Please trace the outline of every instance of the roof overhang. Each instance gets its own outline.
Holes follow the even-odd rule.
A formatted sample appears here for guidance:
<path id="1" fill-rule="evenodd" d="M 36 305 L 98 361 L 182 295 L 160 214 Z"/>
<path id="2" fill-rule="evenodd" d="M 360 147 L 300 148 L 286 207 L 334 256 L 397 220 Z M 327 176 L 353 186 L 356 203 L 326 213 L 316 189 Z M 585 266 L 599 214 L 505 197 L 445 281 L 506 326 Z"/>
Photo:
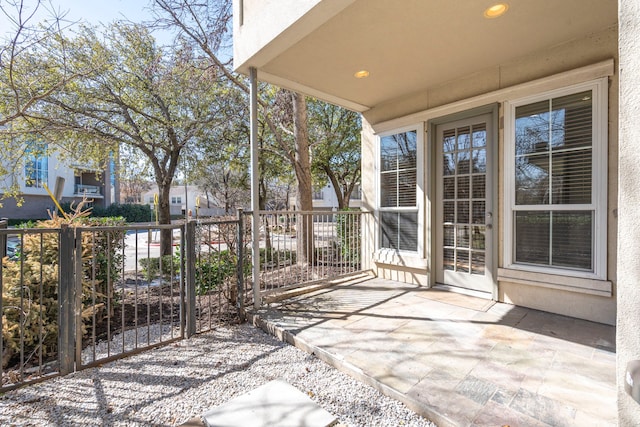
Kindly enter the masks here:
<path id="1" fill-rule="evenodd" d="M 361 112 L 433 87 L 480 72 L 572 40 L 583 38 L 615 25 L 617 21 L 617 0 L 507 0 L 510 9 L 500 18 L 488 19 L 483 16 L 484 10 L 496 2 L 481 0 L 405 0 L 392 2 L 388 0 L 298 0 L 292 8 L 290 3 L 295 0 L 280 0 L 263 6 L 273 14 L 287 7 L 293 11 L 275 26 L 270 26 L 269 20 L 236 22 L 234 48 L 236 71 L 248 74 L 249 67 L 256 67 L 260 80 L 304 93 Z M 364 69 L 370 73 L 367 78 L 357 79 L 353 74 Z M 265 27 L 264 33 L 258 34 L 260 26 Z M 242 2 L 237 0 L 235 7 L 242 7 Z"/>

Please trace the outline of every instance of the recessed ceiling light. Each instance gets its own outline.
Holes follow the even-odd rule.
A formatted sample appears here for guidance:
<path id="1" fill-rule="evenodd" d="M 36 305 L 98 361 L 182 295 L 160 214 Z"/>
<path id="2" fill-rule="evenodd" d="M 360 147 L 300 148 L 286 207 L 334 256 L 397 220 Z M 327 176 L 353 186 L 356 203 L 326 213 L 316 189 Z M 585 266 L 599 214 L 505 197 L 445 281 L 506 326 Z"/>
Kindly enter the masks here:
<path id="1" fill-rule="evenodd" d="M 353 75 L 357 78 L 360 79 L 368 77 L 370 73 L 366 70 L 361 70 L 357 72 Z"/>
<path id="2" fill-rule="evenodd" d="M 489 19 L 494 18 L 501 16 L 507 11 L 509 6 L 505 3 L 499 3 L 487 8 L 484 12 L 484 17 Z"/>

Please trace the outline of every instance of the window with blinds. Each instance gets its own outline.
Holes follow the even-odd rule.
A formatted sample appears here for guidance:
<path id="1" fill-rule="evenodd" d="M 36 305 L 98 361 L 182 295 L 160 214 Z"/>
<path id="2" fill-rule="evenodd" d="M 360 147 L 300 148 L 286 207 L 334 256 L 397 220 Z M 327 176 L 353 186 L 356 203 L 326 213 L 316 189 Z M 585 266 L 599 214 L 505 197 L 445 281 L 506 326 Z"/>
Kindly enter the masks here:
<path id="1" fill-rule="evenodd" d="M 417 132 L 413 130 L 386 136 L 380 138 L 380 154 L 379 199 L 381 247 L 407 251 L 417 251 L 418 245 L 418 225 L 417 188 Z"/>
<path id="2" fill-rule="evenodd" d="M 594 272 L 594 247 L 595 219 L 597 205 L 593 199 L 594 189 L 594 120 L 593 90 L 586 90 L 564 96 L 556 97 L 515 107 L 514 119 L 514 171 L 512 216 L 513 222 L 513 261 L 517 264 L 532 265 L 581 270 Z"/>

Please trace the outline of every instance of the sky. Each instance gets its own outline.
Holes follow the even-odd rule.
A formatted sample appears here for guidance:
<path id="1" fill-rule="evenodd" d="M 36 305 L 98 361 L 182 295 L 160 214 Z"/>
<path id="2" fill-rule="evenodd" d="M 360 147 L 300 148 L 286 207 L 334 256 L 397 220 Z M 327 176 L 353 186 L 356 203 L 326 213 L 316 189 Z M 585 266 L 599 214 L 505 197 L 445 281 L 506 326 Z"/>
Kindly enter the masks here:
<path id="1" fill-rule="evenodd" d="M 69 11 L 67 17 L 73 21 L 82 19 L 94 24 L 102 23 L 106 24 L 114 20 L 125 18 L 132 21 L 137 22 L 149 19 L 149 10 L 150 0 L 50 0 L 62 11 Z"/>
<path id="2" fill-rule="evenodd" d="M 138 22 L 147 18 L 149 14 L 148 9 L 151 0 L 45 0 L 45 4 L 50 7 L 47 3 L 50 2 L 57 11 L 67 12 L 66 19 L 73 21 L 83 20 L 92 24 L 97 24 L 102 23 L 106 24 L 114 20 L 126 18 L 130 20 Z M 36 0 L 25 0 L 25 8 L 32 10 L 37 3 Z M 1 4 L 7 2 L 0 0 Z"/>
<path id="3" fill-rule="evenodd" d="M 107 24 L 115 20 L 119 20 L 123 19 L 135 22 L 139 22 L 151 20 L 152 16 L 149 10 L 153 0 L 43 0 L 48 9 L 50 1 L 54 9 L 62 13 L 66 13 L 65 20 L 72 22 L 81 21 L 96 25 L 101 24 Z M 155 33 L 156 37 L 161 44 L 169 43 L 171 39 L 171 35 L 167 33 Z M 9 30 L 8 22 L 5 16 L 0 15 L 0 32 L 4 33 Z M 51 15 L 42 6 L 37 16 L 39 21 Z M 26 10 L 32 10 L 37 3 L 36 0 L 24 0 Z M 6 0 L 0 0 L 0 5 L 8 8 Z"/>

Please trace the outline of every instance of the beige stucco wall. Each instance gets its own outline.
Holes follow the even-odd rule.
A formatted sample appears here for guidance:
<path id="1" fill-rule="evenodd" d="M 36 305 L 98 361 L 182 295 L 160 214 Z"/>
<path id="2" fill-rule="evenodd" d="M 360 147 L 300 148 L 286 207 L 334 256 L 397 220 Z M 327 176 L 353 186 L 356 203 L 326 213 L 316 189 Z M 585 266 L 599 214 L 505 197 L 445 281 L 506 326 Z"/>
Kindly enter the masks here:
<path id="1" fill-rule="evenodd" d="M 355 0 L 334 0 L 330 1 L 312 0 L 233 0 L 234 40 L 234 68 L 238 69 L 251 58 L 251 66 L 259 68 L 269 59 L 276 56 L 293 45 L 337 13 L 351 4 Z"/>
<path id="2" fill-rule="evenodd" d="M 234 35 L 234 63 L 239 64 L 244 62 L 282 33 L 321 0 L 233 0 Z"/>
<path id="3" fill-rule="evenodd" d="M 375 250 L 377 224 L 373 215 L 364 216 L 362 230 L 362 251 L 363 269 L 375 270 L 375 266 L 373 262 L 372 255 Z M 361 166 L 363 171 L 371 170 L 375 170 L 375 148 L 376 146 L 373 131 L 365 121 L 363 121 L 363 128 L 361 136 L 361 142 L 362 162 Z M 370 191 L 375 188 L 375 174 L 371 173 L 365 173 L 361 175 L 362 203 L 361 209 L 372 213 L 375 209 L 375 192 Z"/>
<path id="4" fill-rule="evenodd" d="M 619 197 L 619 233 L 618 237 L 619 255 L 617 260 L 618 272 L 617 361 L 617 370 L 619 426 L 640 426 L 640 404 L 632 400 L 624 391 L 624 382 L 627 363 L 631 360 L 640 359 L 640 268 L 640 152 L 639 148 L 640 134 L 640 3 L 636 0 L 619 0 L 620 47 L 620 120 L 619 173 L 620 180 Z"/>
<path id="5" fill-rule="evenodd" d="M 617 27 L 614 26 L 583 39 L 574 40 L 537 52 L 526 55 L 515 61 L 507 63 L 438 86 L 423 89 L 417 88 L 415 93 L 377 106 L 363 113 L 368 122 L 373 125 L 417 112 L 431 109 L 461 100 L 488 93 L 591 64 L 617 56 Z"/>
<path id="6" fill-rule="evenodd" d="M 560 289 L 547 289 L 536 286 L 517 284 L 501 281 L 499 285 L 499 301 L 540 310 L 611 325 L 615 325 L 615 297 L 604 297 L 576 292 L 571 292 Z"/>
<path id="7" fill-rule="evenodd" d="M 364 113 L 363 170 L 370 171 L 375 164 L 375 138 L 371 134 L 422 121 L 426 121 L 481 105 L 499 102 L 498 181 L 498 267 L 502 267 L 503 253 L 504 225 L 502 219 L 504 190 L 503 185 L 503 103 L 514 96 L 522 97 L 580 82 L 572 80 L 571 74 L 565 79 L 527 89 L 527 83 L 611 59 L 617 64 L 617 52 L 618 40 L 617 27 L 612 27 L 583 39 L 574 40 L 534 53 L 526 55 L 515 61 L 436 87 L 417 91 L 411 95 L 377 107 Z M 618 117 L 618 74 L 609 75 L 608 188 L 608 244 L 607 279 L 612 282 L 612 296 L 602 296 L 570 291 L 554 288 L 502 281 L 498 283 L 498 298 L 502 301 L 609 324 L 615 324 L 616 314 L 617 211 L 618 141 L 617 129 Z M 378 275 L 405 281 L 404 276 L 414 283 L 429 284 L 429 251 L 425 253 L 424 268 L 405 268 L 403 263 L 376 264 Z M 363 185 L 363 193 L 371 197 L 376 194 L 375 176 L 370 176 Z M 429 188 L 427 164 L 425 171 L 425 188 Z M 375 207 L 374 200 L 370 200 L 371 208 Z M 464 103 L 472 99 L 477 101 Z M 508 89 L 516 87 L 513 92 Z"/>

